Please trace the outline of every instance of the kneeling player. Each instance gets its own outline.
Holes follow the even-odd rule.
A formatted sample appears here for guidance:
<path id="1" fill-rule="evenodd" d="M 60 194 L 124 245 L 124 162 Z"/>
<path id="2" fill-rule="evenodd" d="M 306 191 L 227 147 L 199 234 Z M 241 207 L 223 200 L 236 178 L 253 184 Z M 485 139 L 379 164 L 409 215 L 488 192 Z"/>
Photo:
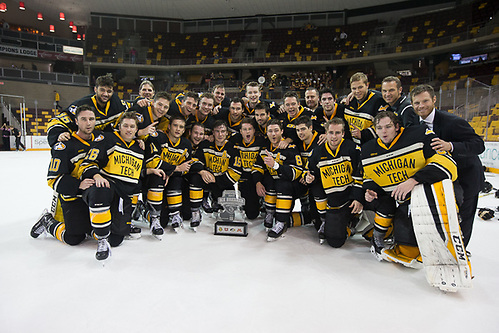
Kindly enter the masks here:
<path id="1" fill-rule="evenodd" d="M 175 230 L 181 226 L 183 221 L 180 210 L 183 204 L 182 189 L 185 174 L 189 171 L 190 167 L 192 152 L 192 146 L 188 139 L 182 136 L 184 134 L 186 122 L 184 118 L 177 116 L 172 116 L 169 121 L 167 134 L 160 132 L 156 132 L 150 135 L 147 144 L 148 148 L 146 164 L 148 168 L 161 169 L 169 176 L 168 184 L 164 187 L 164 181 L 160 178 L 154 175 L 148 176 L 148 187 L 147 202 L 150 210 L 151 216 L 157 216 L 161 212 L 162 219 L 167 219 L 169 214 L 169 221 L 167 220 L 162 225 L 170 223 Z M 163 204 L 163 190 L 166 195 L 168 206 Z"/>
<path id="2" fill-rule="evenodd" d="M 445 179 L 455 180 L 457 176 L 457 165 L 447 152 L 437 152 L 430 146 L 432 139 L 436 137 L 435 133 L 422 126 L 404 128 L 400 126 L 398 118 L 392 111 L 381 111 L 374 119 L 375 131 L 379 138 L 368 142 L 362 148 L 362 162 L 364 170 L 364 181 L 363 186 L 366 191 L 365 198 L 369 206 L 376 211 L 374 231 L 372 241 L 372 252 L 379 260 L 383 259 L 399 263 L 409 267 L 417 267 L 420 260 L 419 251 L 409 213 L 410 193 L 417 184 L 432 184 Z M 383 238 L 393 221 L 395 245 L 393 249 L 385 249 Z"/>
<path id="3" fill-rule="evenodd" d="M 212 208 L 218 210 L 222 207 L 217 203 L 217 199 L 222 195 L 224 190 L 234 190 L 234 185 L 240 178 L 242 169 L 240 157 L 239 153 L 232 143 L 227 140 L 228 130 L 227 124 L 223 121 L 217 120 L 214 124 L 213 130 L 214 142 L 204 141 L 199 145 L 195 155 L 195 161 L 191 167 L 191 198 L 202 198 L 202 191 L 204 189 L 210 192 L 214 203 Z M 193 213 L 191 218 L 193 222 L 199 218 L 200 223 L 200 208 L 201 202 L 198 200 L 191 200 L 191 205 Z"/>
<path id="4" fill-rule="evenodd" d="M 89 207 L 91 223 L 98 242 L 96 257 L 100 261 L 108 258 L 110 251 L 110 246 L 119 246 L 129 231 L 131 218 L 131 197 L 136 196 L 140 190 L 139 185 L 139 177 L 144 174 L 143 169 L 144 150 L 140 146 L 138 142 L 134 140 L 138 127 L 138 122 L 135 112 L 125 112 L 118 125 L 119 131 L 112 133 L 106 133 L 97 137 L 93 142 L 92 148 L 88 153 L 82 164 L 82 179 L 94 179 L 95 184 L 83 192 L 83 198 Z M 159 217 L 151 218 L 151 230 L 153 234 L 159 236 L 163 235 L 163 230 L 159 224 Z M 152 169 L 147 169 L 147 173 L 166 179 L 166 175 L 162 170 Z"/>
<path id="5" fill-rule="evenodd" d="M 239 151 L 242 165 L 242 175 L 238 183 L 238 186 L 242 196 L 245 200 L 244 210 L 247 218 L 252 220 L 258 217 L 260 210 L 260 198 L 256 192 L 256 188 L 251 175 L 252 168 L 256 159 L 259 154 L 261 149 L 266 145 L 265 139 L 260 136 L 255 136 L 255 123 L 253 119 L 249 118 L 244 118 L 241 123 L 240 133 L 233 135 L 229 140 L 233 142 L 235 146 Z"/>
<path id="6" fill-rule="evenodd" d="M 294 202 L 297 198 L 303 199 L 302 203 L 302 207 L 308 206 L 307 190 L 305 186 L 299 182 L 301 176 L 303 171 L 301 157 L 295 145 L 290 144 L 285 148 L 279 148 L 279 144 L 283 141 L 283 125 L 278 119 L 271 119 L 267 127 L 267 133 L 270 143 L 261 152 L 254 164 L 252 172 L 258 195 L 264 197 L 266 212 L 264 224 L 267 229 L 271 228 L 268 232 L 268 241 L 273 241 L 280 237 L 291 223 L 296 224 L 292 217 L 292 210 Z M 310 222 L 310 212 L 304 211 L 303 220 L 298 224 Z M 275 225 L 274 222 L 274 213 L 275 215 Z"/>
<path id="7" fill-rule="evenodd" d="M 72 133 L 70 139 L 64 142 L 58 142 L 52 147 L 51 156 L 47 179 L 49 184 L 58 194 L 57 199 L 62 209 L 63 222 L 59 222 L 49 213 L 45 210 L 42 216 L 31 230 L 31 237 L 37 238 L 42 232 L 47 232 L 62 242 L 71 245 L 76 245 L 82 242 L 92 230 L 87 205 L 81 198 L 82 192 L 94 184 L 94 179 L 79 180 L 78 169 L 86 154 L 90 149 L 90 145 L 94 137 L 93 132 L 96 121 L 94 109 L 88 105 L 82 105 L 75 109 L 75 120 L 78 130 Z"/>
<path id="8" fill-rule="evenodd" d="M 350 140 L 344 140 L 345 128 L 345 122 L 339 118 L 334 118 L 325 124 L 326 136 L 326 144 L 317 147 L 308 161 L 308 171 L 305 178 L 307 183 L 312 184 L 318 210 L 320 212 L 322 224 L 319 230 L 319 237 L 326 240 L 330 246 L 340 248 L 352 233 L 351 222 L 356 214 L 360 213 L 363 209 L 362 170 L 360 155 L 360 148 Z"/>

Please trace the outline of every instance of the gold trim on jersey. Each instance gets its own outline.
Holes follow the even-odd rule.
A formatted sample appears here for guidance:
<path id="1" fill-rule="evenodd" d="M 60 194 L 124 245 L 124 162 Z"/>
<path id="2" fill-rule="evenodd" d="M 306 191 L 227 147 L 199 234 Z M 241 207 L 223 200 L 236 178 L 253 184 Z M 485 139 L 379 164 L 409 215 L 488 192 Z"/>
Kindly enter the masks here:
<path id="1" fill-rule="evenodd" d="M 101 114 L 107 117 L 107 113 L 110 107 L 111 103 L 111 99 L 109 99 L 109 100 L 106 104 L 104 112 L 99 109 L 99 106 L 96 95 L 95 95 L 91 97 L 91 99 L 93 103 L 96 110 Z"/>
<path id="2" fill-rule="evenodd" d="M 325 109 L 323 114 L 324 116 L 327 120 L 327 121 L 332 120 L 335 116 L 337 112 L 338 105 L 339 104 L 335 103 L 333 112 L 331 116 L 329 116 L 327 115 Z"/>
<path id="3" fill-rule="evenodd" d="M 369 92 L 369 95 L 365 101 L 360 104 L 358 104 L 357 110 L 358 110 L 364 106 L 375 94 L 374 92 Z"/>

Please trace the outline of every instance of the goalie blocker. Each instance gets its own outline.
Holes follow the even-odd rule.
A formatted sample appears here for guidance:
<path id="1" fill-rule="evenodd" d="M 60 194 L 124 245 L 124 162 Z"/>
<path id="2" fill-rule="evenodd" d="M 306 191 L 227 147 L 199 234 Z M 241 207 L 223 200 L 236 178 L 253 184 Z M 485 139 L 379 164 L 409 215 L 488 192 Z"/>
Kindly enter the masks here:
<path id="1" fill-rule="evenodd" d="M 444 291 L 454 292 L 461 288 L 470 288 L 472 276 L 471 265 L 465 249 L 461 233 L 452 181 L 447 179 L 430 185 L 426 184 L 417 185 L 412 191 L 411 200 L 411 213 L 414 230 L 418 245 L 422 258 L 427 280 L 430 284 Z"/>

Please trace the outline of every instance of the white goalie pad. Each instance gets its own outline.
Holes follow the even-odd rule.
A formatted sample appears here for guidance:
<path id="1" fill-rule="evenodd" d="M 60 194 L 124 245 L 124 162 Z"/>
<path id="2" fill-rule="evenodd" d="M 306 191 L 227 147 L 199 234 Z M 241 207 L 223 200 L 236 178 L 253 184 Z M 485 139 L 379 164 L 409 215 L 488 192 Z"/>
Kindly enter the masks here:
<path id="1" fill-rule="evenodd" d="M 461 288 L 470 288 L 472 276 L 471 265 L 464 246 L 461 234 L 452 180 L 445 180 L 431 185 L 418 185 L 412 190 L 411 199 L 411 215 L 418 246 L 420 250 L 427 280 L 432 285 L 444 291 L 454 292 Z"/>

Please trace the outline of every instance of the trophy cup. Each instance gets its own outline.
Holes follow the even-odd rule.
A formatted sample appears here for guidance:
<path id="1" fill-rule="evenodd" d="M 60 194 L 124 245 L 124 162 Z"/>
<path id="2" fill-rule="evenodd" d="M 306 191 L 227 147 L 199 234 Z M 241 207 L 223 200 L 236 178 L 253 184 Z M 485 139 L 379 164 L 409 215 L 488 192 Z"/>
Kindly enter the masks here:
<path id="1" fill-rule="evenodd" d="M 216 222 L 214 228 L 214 235 L 237 236 L 246 237 L 248 233 L 247 232 L 247 223 L 234 221 L 235 217 L 235 212 L 238 207 L 242 207 L 245 203 L 245 199 L 240 197 L 240 192 L 233 190 L 224 190 L 222 196 L 218 198 L 218 203 L 223 207 L 223 211 L 219 215 L 221 220 Z"/>

